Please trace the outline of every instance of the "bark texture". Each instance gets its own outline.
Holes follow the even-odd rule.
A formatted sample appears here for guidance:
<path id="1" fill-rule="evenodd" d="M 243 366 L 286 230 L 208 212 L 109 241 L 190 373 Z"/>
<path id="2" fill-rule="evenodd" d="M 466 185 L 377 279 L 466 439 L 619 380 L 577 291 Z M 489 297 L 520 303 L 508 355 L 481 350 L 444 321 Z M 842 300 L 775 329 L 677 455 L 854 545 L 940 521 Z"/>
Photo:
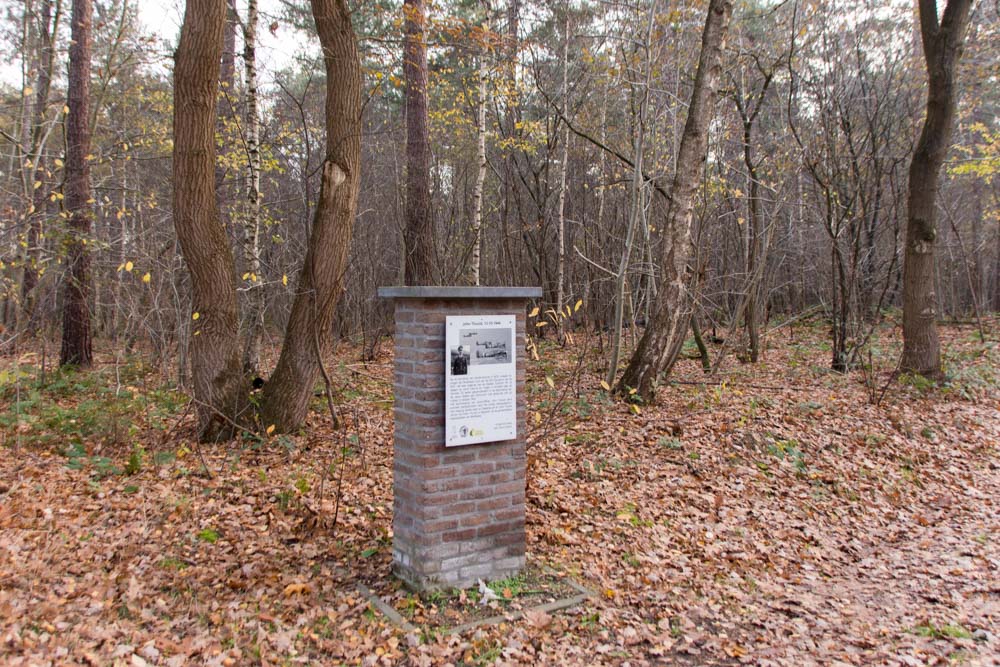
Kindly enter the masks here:
<path id="1" fill-rule="evenodd" d="M 728 0 L 710 0 L 691 99 L 678 154 L 677 163 L 663 228 L 661 264 L 662 270 L 661 286 L 657 293 L 654 313 L 618 385 L 619 392 L 634 388 L 644 400 L 653 400 L 657 376 L 671 369 L 681 349 L 688 328 L 692 310 L 688 265 L 691 255 L 691 232 L 695 194 L 700 182 L 707 150 L 708 130 L 713 116 L 714 104 L 721 76 L 721 56 L 732 13 L 732 2 Z"/>
<path id="2" fill-rule="evenodd" d="M 89 119 L 92 20 L 93 8 L 91 0 L 73 0 L 68 93 L 69 112 L 66 121 L 66 140 L 67 144 L 65 198 L 69 221 L 66 249 L 67 270 L 64 284 L 62 342 L 59 363 L 86 367 L 92 364 L 92 350 L 89 300 L 90 258 L 87 246 L 87 238 L 90 234 L 93 215 L 90 199 L 89 164 L 91 135 Z"/>
<path id="3" fill-rule="evenodd" d="M 566 252 L 566 221 L 565 214 L 568 168 L 569 144 L 569 129 L 567 125 L 564 129 L 560 163 L 560 179 L 558 203 L 557 256 L 557 276 L 555 309 L 559 314 L 556 320 L 557 331 L 559 340 L 563 340 L 564 332 L 565 314 L 564 310 L 566 297 L 565 292 Z M 569 14 L 567 10 L 564 22 L 564 39 L 562 59 L 562 102 L 565 109 L 569 110 L 568 66 L 569 46 Z"/>
<path id="4" fill-rule="evenodd" d="M 483 204 L 483 194 L 487 168 L 486 139 L 487 129 L 486 116 L 488 93 L 487 87 L 488 79 L 487 57 L 488 51 L 485 37 L 478 56 L 478 91 L 476 115 L 477 153 L 477 169 L 473 195 L 473 218 L 472 227 L 474 236 L 470 267 L 472 285 L 479 286 L 481 279 L 482 214 Z M 489 28 L 488 23 L 483 22 L 483 32 L 485 36 Z"/>
<path id="5" fill-rule="evenodd" d="M 405 261 L 404 280 L 407 285 L 428 285 L 434 282 L 435 255 L 430 196 L 430 156 L 427 96 L 428 73 L 425 30 L 426 24 L 426 0 L 405 0 L 403 7 L 404 15 L 404 56 L 405 106 L 407 132 L 406 145 L 407 160 L 405 218 Z"/>
<path id="6" fill-rule="evenodd" d="M 259 20 L 257 0 L 248 0 L 246 22 L 244 32 L 244 55 L 246 86 L 246 104 L 245 127 L 247 162 L 244 185 L 243 245 L 245 269 L 250 279 L 246 302 L 246 341 L 244 351 L 244 370 L 249 374 L 259 374 L 260 352 L 263 337 L 265 304 L 265 282 L 261 274 L 260 226 L 261 222 L 260 184 L 261 156 L 259 141 L 260 125 L 258 114 L 258 101 L 256 57 L 257 28 Z"/>
<path id="7" fill-rule="evenodd" d="M 279 433 L 299 428 L 304 422 L 320 367 L 320 355 L 329 346 L 334 312 L 342 292 L 355 216 L 359 186 L 361 145 L 361 96 L 362 76 L 358 51 L 349 8 L 344 0 L 311 0 L 312 10 L 323 49 L 326 72 L 326 158 L 323 169 L 320 197 L 316 210 L 310 241 L 287 328 L 283 347 L 276 369 L 264 389 L 261 425 L 274 425 Z"/>
<path id="8" fill-rule="evenodd" d="M 189 345 L 194 397 L 197 402 L 201 439 L 211 440 L 231 435 L 233 425 L 244 419 L 248 394 L 245 390 L 239 345 L 237 304 L 233 258 L 226 232 L 221 222 L 215 191 L 215 139 L 216 99 L 226 14 L 225 0 L 188 0 L 177 51 L 174 75 L 173 211 L 175 228 L 190 276 L 192 292 L 192 330 Z"/>
<path id="9" fill-rule="evenodd" d="M 904 344 L 901 369 L 935 379 L 941 377 L 940 345 L 936 323 L 937 315 L 937 298 L 935 288 L 935 252 L 937 237 L 936 208 L 939 184 L 939 173 L 950 144 L 957 99 L 955 83 L 956 71 L 969 21 L 972 0 L 948 0 L 942 18 L 938 21 L 937 0 L 919 0 L 920 29 L 928 75 L 928 92 L 925 122 L 909 169 L 908 212 L 903 285 L 903 330 Z"/>

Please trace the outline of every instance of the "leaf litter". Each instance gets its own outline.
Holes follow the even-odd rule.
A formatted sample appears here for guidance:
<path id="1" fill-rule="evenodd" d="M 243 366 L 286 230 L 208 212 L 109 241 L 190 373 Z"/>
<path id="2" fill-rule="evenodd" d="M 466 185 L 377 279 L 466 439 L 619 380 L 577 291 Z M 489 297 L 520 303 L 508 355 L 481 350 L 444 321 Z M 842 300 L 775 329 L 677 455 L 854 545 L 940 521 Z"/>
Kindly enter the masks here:
<path id="1" fill-rule="evenodd" d="M 67 435 L 33 443 L 22 440 L 43 422 L 16 421 L 3 436 L 7 452 L 0 462 L 0 658 L 4 664 L 240 665 L 245 664 L 775 664 L 997 664 L 1000 659 L 1000 399 L 997 343 L 973 343 L 968 330 L 950 326 L 942 332 L 956 379 L 942 389 L 903 379 L 891 387 L 879 407 L 870 403 L 863 377 L 826 372 L 821 325 L 775 333 L 763 363 L 732 366 L 718 379 L 706 379 L 696 361 L 683 360 L 653 406 L 611 400 L 600 384 L 604 371 L 596 342 L 579 335 L 564 350 L 542 340 L 539 361 L 529 363 L 528 409 L 546 417 L 528 428 L 528 561 L 552 566 L 598 593 L 573 610 L 525 617 L 451 636 L 431 631 L 404 633 L 375 610 L 354 585 L 363 581 L 393 605 L 411 595 L 391 578 L 391 353 L 362 367 L 353 348 L 342 349 L 332 362 L 348 436 L 333 432 L 318 406 L 302 436 L 253 439 L 211 447 L 194 444 L 191 417 L 178 405 L 168 427 L 139 410 L 128 436 L 75 432 L 77 457 L 67 457 Z M 899 342 L 884 330 L 884 382 Z M 346 466 L 335 526 L 336 467 L 342 456 Z M 66 415 L 82 400 L 71 392 L 57 398 Z M 129 459 L 140 445 L 146 457 Z"/>

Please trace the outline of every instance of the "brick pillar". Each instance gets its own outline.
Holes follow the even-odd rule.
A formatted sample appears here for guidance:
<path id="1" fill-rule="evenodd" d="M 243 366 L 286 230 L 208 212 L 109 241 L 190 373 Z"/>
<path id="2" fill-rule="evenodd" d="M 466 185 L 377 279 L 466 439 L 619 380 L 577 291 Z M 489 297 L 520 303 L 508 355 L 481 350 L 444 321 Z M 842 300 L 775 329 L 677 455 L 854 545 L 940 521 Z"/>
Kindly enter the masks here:
<path id="1" fill-rule="evenodd" d="M 525 466 L 524 347 L 526 299 L 541 296 L 540 288 L 390 287 L 379 289 L 380 296 L 395 299 L 394 417 L 395 421 L 394 456 L 393 570 L 409 586 L 420 590 L 470 586 L 480 579 L 489 580 L 516 574 L 525 564 Z M 516 315 L 516 354 L 517 438 L 505 441 L 445 448 L 445 317 L 455 315 L 489 315 Z"/>

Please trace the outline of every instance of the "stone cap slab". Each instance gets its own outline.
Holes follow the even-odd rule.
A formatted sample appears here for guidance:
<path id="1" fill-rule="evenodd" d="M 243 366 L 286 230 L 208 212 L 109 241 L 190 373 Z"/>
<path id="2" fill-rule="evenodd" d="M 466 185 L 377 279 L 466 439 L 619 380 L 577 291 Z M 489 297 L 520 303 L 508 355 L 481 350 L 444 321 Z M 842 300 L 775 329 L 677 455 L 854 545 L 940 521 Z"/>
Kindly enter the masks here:
<path id="1" fill-rule="evenodd" d="M 506 287 L 440 286 L 387 286 L 378 288 L 378 296 L 383 298 L 398 299 L 482 299 L 541 298 L 543 288 L 526 286 Z"/>

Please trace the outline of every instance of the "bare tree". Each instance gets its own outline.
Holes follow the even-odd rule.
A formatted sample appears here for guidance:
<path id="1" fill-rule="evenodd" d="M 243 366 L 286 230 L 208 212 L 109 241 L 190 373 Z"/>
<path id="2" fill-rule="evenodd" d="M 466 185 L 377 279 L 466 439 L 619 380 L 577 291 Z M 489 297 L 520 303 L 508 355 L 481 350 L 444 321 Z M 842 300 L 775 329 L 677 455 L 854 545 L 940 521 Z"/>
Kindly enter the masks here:
<path id="1" fill-rule="evenodd" d="M 555 309 L 558 313 L 556 320 L 558 336 L 561 340 L 563 335 L 565 298 L 566 268 L 566 220 L 565 213 L 566 203 L 570 132 L 567 124 L 564 129 L 560 162 L 560 180 L 558 200 L 556 296 Z M 563 108 L 569 110 L 569 83 L 568 79 L 570 30 L 569 9 L 568 3 L 564 8 L 565 12 L 563 28 L 562 78 L 561 89 Z"/>
<path id="2" fill-rule="evenodd" d="M 937 237 L 937 197 L 939 186 L 939 172 L 950 144 L 958 94 L 955 88 L 955 75 L 969 21 L 972 0 L 949 0 L 939 22 L 937 0 L 919 0 L 920 29 L 928 75 L 928 89 L 926 119 L 910 166 L 907 229 L 905 249 L 903 291 L 903 328 L 904 346 L 901 369 L 938 379 L 941 375 L 940 345 L 936 323 L 938 310 L 935 286 L 935 249 Z"/>
<path id="3" fill-rule="evenodd" d="M 707 150 L 708 128 L 713 116 L 714 103 L 721 77 L 721 55 L 732 12 L 732 2 L 728 0 L 711 0 L 708 7 L 695 79 L 663 227 L 661 261 L 663 274 L 655 303 L 653 315 L 618 385 L 620 391 L 633 387 L 644 400 L 651 400 L 654 396 L 656 380 L 661 373 L 670 371 L 679 354 L 689 325 L 692 306 L 688 266 L 691 255 L 691 233 L 695 192 L 700 182 Z"/>
<path id="4" fill-rule="evenodd" d="M 27 178 L 31 173 L 22 159 L 23 183 L 25 190 L 32 187 L 31 203 L 26 217 L 28 225 L 26 239 L 22 255 L 23 263 L 20 318 L 17 334 L 30 336 L 34 335 L 37 319 L 35 311 L 36 296 L 34 292 L 39 279 L 38 262 L 46 195 L 47 167 L 44 156 L 44 149 L 50 135 L 52 127 L 47 118 L 55 54 L 55 42 L 62 13 L 62 0 L 56 0 L 54 8 L 52 0 L 43 0 L 39 8 L 37 25 L 38 39 L 36 59 L 37 72 L 30 144 L 25 154 L 28 163 L 34 164 L 34 178 Z"/>
<path id="5" fill-rule="evenodd" d="M 647 120 L 653 64 L 650 55 L 652 32 L 654 27 L 657 2 L 652 2 L 648 8 L 645 40 L 640 43 L 644 53 L 644 74 L 633 139 L 633 170 L 631 183 L 629 220 L 624 245 L 615 276 L 614 311 L 611 331 L 610 358 L 606 381 L 611 386 L 615 381 L 620 360 L 625 304 L 625 290 L 627 279 L 627 270 L 631 260 L 636 230 L 641 218 L 640 210 L 643 204 L 642 190 L 645 184 L 643 170 Z M 598 219 L 603 218 L 604 194 L 602 187 L 599 204 Z M 602 122 L 602 133 L 606 130 Z"/>

